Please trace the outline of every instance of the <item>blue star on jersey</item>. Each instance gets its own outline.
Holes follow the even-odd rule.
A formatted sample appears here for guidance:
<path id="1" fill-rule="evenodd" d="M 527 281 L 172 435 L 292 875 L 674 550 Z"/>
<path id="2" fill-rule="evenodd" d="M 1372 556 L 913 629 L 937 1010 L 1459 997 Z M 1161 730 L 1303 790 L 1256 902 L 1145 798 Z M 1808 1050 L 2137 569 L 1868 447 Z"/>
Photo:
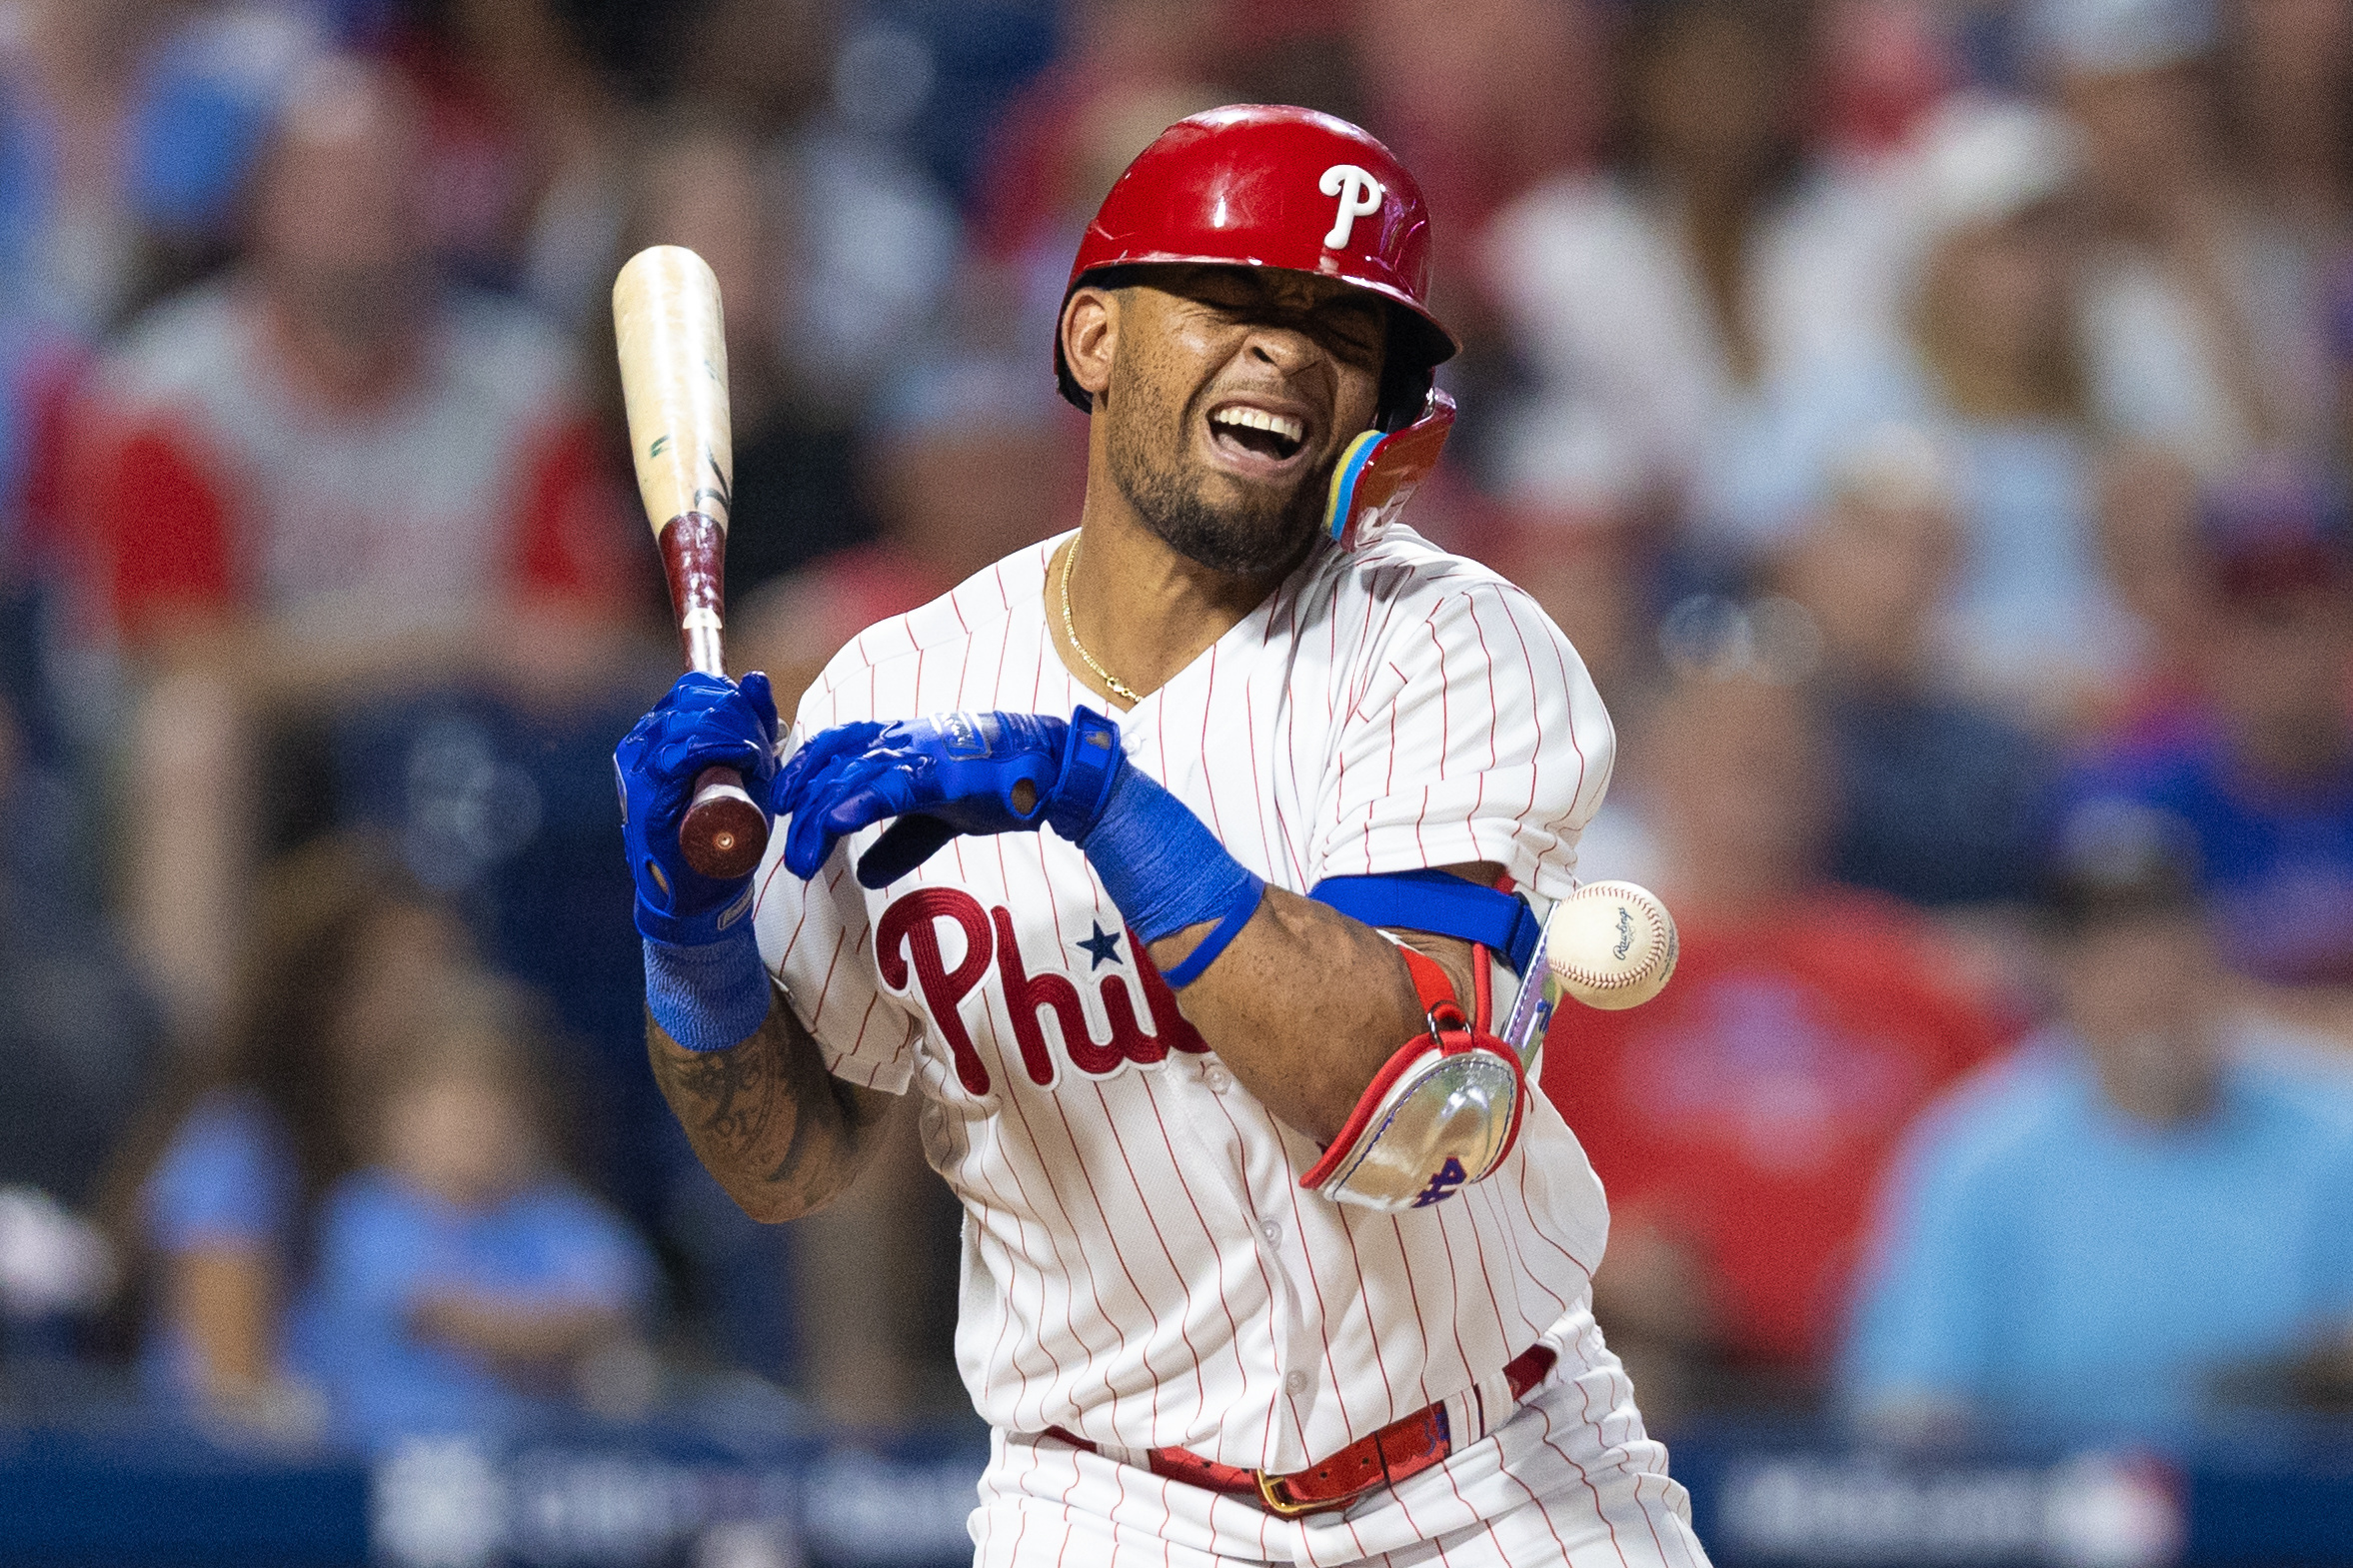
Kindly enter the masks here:
<path id="1" fill-rule="evenodd" d="M 1118 931 L 1107 932 L 1098 921 L 1094 921 L 1092 938 L 1081 939 L 1074 944 L 1089 952 L 1092 958 L 1090 973 L 1107 961 L 1118 962 L 1122 959 L 1119 945 L 1122 933 Z"/>

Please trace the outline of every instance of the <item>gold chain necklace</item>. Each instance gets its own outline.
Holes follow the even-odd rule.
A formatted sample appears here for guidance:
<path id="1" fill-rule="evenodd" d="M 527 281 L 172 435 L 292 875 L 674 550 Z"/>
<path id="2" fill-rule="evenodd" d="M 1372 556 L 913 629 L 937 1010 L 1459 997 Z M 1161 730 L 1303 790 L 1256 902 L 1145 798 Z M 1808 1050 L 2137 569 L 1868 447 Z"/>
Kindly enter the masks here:
<path id="1" fill-rule="evenodd" d="M 1061 584 L 1061 613 L 1067 640 L 1089 670 L 1118 698 L 1131 708 L 1142 702 L 1142 696 L 1107 670 L 1086 648 L 1076 633 L 1071 604 L 1070 583 L 1080 548 L 1080 537 L 1075 535 L 1066 555 Z"/>

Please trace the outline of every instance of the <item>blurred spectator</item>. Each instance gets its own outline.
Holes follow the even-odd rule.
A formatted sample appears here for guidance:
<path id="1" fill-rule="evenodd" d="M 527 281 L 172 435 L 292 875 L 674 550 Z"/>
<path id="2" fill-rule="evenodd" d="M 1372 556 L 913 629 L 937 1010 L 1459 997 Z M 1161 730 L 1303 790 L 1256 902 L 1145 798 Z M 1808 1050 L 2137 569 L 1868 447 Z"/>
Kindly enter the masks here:
<path id="1" fill-rule="evenodd" d="M 1607 112 L 1604 23 L 1589 0 L 1480 0 L 1440 8 L 1413 0 L 1365 0 L 1353 7 L 1352 39 L 1367 102 L 1368 121 L 1413 171 L 1432 212 L 1435 288 L 1466 292 L 1473 282 L 1474 242 L 1496 210 L 1544 177 L 1588 164 L 1598 149 Z"/>
<path id="2" fill-rule="evenodd" d="M 2226 165 L 2211 72 L 2217 30 L 2209 0 L 2035 0 L 2030 16 L 2039 64 L 2084 135 L 2094 234 L 2083 306 L 2089 394 L 2100 423 L 2123 436 L 2171 445 L 2209 477 L 2264 449 L 2287 446 L 2309 453 L 2322 437 L 2325 371 L 2319 330 L 2321 282 L 2308 251 L 2264 214 Z"/>
<path id="3" fill-rule="evenodd" d="M 744 604 L 766 583 L 799 570 L 820 556 L 866 542 L 875 528 L 859 484 L 855 430 L 861 402 L 806 376 L 787 354 L 781 323 L 804 280 L 796 276 L 785 183 L 773 159 L 747 132 L 717 121 L 676 127 L 646 150 L 639 160 L 624 253 L 657 243 L 686 246 L 712 265 L 724 302 L 735 463 L 727 574 L 731 597 Z M 619 414 L 618 386 L 608 408 Z"/>
<path id="4" fill-rule="evenodd" d="M 1930 1431 L 1966 1417 L 2100 1425 L 2154 1433 L 2211 1409 L 2215 1379 L 2238 1362 L 2353 1346 L 2353 1080 L 2227 1025 L 2216 1006 L 2223 989 L 2209 928 L 2196 899 L 2187 832 L 2163 813 L 2114 799 L 2090 802 L 2068 822 L 2057 879 L 2059 1022 L 1951 1093 L 1914 1129 L 1885 1196 L 1843 1373 L 1846 1397 L 1861 1414 L 1896 1432 Z"/>
<path id="5" fill-rule="evenodd" d="M 514 291 L 566 325 L 580 325 L 605 310 L 610 281 L 606 266 L 620 222 L 623 143 L 631 123 L 624 103 L 589 58 L 577 21 L 551 0 L 442 0 L 408 7 L 410 24 L 394 31 L 387 52 L 426 100 L 424 158 L 431 172 L 417 212 L 434 255 L 458 276 L 477 285 Z"/>
<path id="6" fill-rule="evenodd" d="M 764 242 L 753 258 L 766 274 L 755 287 L 760 311 L 742 320 L 745 338 L 763 340 L 805 422 L 845 433 L 855 426 L 879 380 L 938 336 L 965 261 L 957 209 L 939 185 L 903 148 L 901 132 L 941 78 L 926 43 L 885 15 L 867 14 L 867 24 L 843 36 L 845 6 L 796 0 L 719 0 L 701 11 L 686 51 L 682 101 L 719 108 L 722 141 L 744 133 L 756 140 Z M 986 27 L 992 6 L 927 7 L 934 18 Z M 668 198 L 640 190 L 639 213 Z M 783 76 L 766 79 L 764 61 L 783 66 Z M 779 54 L 803 56 L 786 66 Z"/>
<path id="7" fill-rule="evenodd" d="M 1610 1192 L 1613 1232 L 1594 1284 L 1595 1314 L 1641 1390 L 1646 1419 L 1664 1429 L 1695 1404 L 1803 1400 L 1828 1368 L 1828 1339 L 1864 1218 L 1865 1193 L 1887 1151 L 1922 1103 L 1996 1044 L 1992 1025 L 1946 983 L 1926 925 L 1894 902 L 1825 882 L 1818 867 L 1832 811 L 1826 736 L 1796 691 L 1740 677 L 1683 682 L 1639 726 L 1624 754 L 1661 844 L 1660 890 L 1679 921 L 1683 951 L 1673 984 L 1644 1007 L 1616 1013 L 1566 1007 L 1554 1018 L 1542 1081 Z"/>
<path id="8" fill-rule="evenodd" d="M 2329 303 L 2329 347 L 2334 378 L 2335 418 L 2332 436 L 2334 457 L 2339 469 L 2353 473 L 2353 254 L 2336 271 Z"/>
<path id="9" fill-rule="evenodd" d="M 293 8 L 251 2 L 184 8 L 161 0 L 15 0 L 0 9 L 0 300 L 75 338 L 93 338 L 129 306 L 217 259 L 270 119 L 292 75 L 320 44 Z"/>
<path id="10" fill-rule="evenodd" d="M 2252 472 L 2209 493 L 2204 510 L 2206 562 L 2218 601 L 2197 668 L 2203 704 L 2197 719 L 2115 747 L 2085 764 L 2069 788 L 2075 798 L 2125 794 L 2186 819 L 2197 836 L 2203 887 L 2211 903 L 2226 963 L 2243 974 L 2276 986 L 2341 988 L 2353 984 L 2353 545 L 2342 490 L 2312 472 L 2286 468 Z M 2334 1021 L 2353 1025 L 2352 1009 Z"/>
<path id="11" fill-rule="evenodd" d="M 1077 523 L 1085 428 L 1055 396 L 1041 356 L 1011 361 L 993 357 L 942 357 L 911 365 L 885 390 L 865 458 L 882 536 L 871 544 L 830 556 L 743 606 L 735 617 L 737 658 L 749 668 L 767 668 L 786 712 L 840 647 L 874 623 L 915 609 L 1007 555 Z"/>
<path id="12" fill-rule="evenodd" d="M 1937 640 L 1938 613 L 1956 573 L 1962 540 L 1950 491 L 1936 453 L 1915 433 L 1892 428 L 1843 467 L 1833 498 L 1788 550 L 1780 572 L 1785 593 L 1810 613 L 1821 637 L 1821 694 L 1835 762 L 1839 824 L 1832 836 L 1828 868 L 1837 879 L 1922 904 L 1951 905 L 2023 900 L 2030 892 L 2041 831 L 2036 817 L 2052 780 L 2051 758 L 2025 731 L 1960 692 Z"/>
<path id="13" fill-rule="evenodd" d="M 2100 580 L 2093 525 L 2092 441 L 2077 310 L 2079 140 L 2065 121 L 2019 103 L 1962 96 L 1928 119 L 1906 173 L 1912 222 L 1898 338 L 1890 342 L 1859 335 L 1846 357 L 1793 387 L 1774 442 L 1751 452 L 1737 484 L 1746 529 L 1763 539 L 1783 530 L 1886 421 L 1915 424 L 1946 457 L 1962 530 L 1942 631 L 1943 657 L 1961 682 L 2036 724 L 2065 726 L 2113 700 L 2136 655 L 2133 627 Z"/>
<path id="14" fill-rule="evenodd" d="M 599 1375 L 640 1384 L 635 1403 L 651 1392 L 642 1373 L 600 1354 L 627 1340 L 650 1304 L 655 1276 L 652 1258 L 626 1226 L 560 1174 L 561 1127 L 551 1105 L 553 1057 L 538 1041 L 530 1009 L 518 993 L 483 987 L 448 996 L 384 1063 L 373 1093 L 369 1165 L 337 1182 L 320 1212 L 317 1271 L 306 1309 L 306 1359 L 316 1368 L 341 1431 L 372 1446 L 411 1433 L 511 1431 L 541 1416 L 577 1389 L 603 1397 L 633 1390 L 592 1386 Z"/>
<path id="15" fill-rule="evenodd" d="M 1514 411 L 1494 448 L 1498 487 L 1584 507 L 1611 507 L 1655 491 L 1695 507 L 1702 531 L 1721 528 L 1707 478 L 1735 473 L 1779 392 L 1816 361 L 1884 328 L 1890 291 L 1884 205 L 1859 182 L 1809 162 L 1802 137 L 1803 86 L 1814 64 L 1813 9 L 1801 0 L 1646 0 L 1627 17 L 1619 87 L 1627 99 L 1622 150 L 1607 172 L 1542 185 L 1497 217 L 1483 269 L 1537 380 L 1531 400 Z"/>
<path id="16" fill-rule="evenodd" d="M 2228 126 L 2237 169 L 2271 220 L 2316 258 L 2325 261 L 2343 253 L 2353 238 L 2353 9 L 2336 0 L 2227 0 L 2224 59 Z"/>
<path id="17" fill-rule="evenodd" d="M 1823 63 L 1818 85 L 1820 134 L 1826 145 L 1842 156 L 1883 156 L 1905 145 L 1923 119 L 1967 72 L 1968 21 L 1963 3 L 1922 4 L 1919 0 L 1832 0 L 1824 20 Z"/>
<path id="18" fill-rule="evenodd" d="M 1122 170 L 1169 125 L 1235 99 L 1219 72 L 1221 46 L 1232 34 L 1239 0 L 1085 0 L 1065 8 L 1070 27 L 1062 57 L 1013 99 L 994 137 L 986 175 L 975 195 L 975 251 L 989 266 L 1005 271 L 1019 307 L 998 313 L 1006 339 L 985 345 L 1003 352 L 1033 352 L 1033 344 L 1052 343 L 1079 238 Z"/>
<path id="19" fill-rule="evenodd" d="M 2097 488 L 2097 529 L 2104 572 L 2120 605 L 2134 621 L 2139 648 L 2134 679 L 2103 721 L 2114 745 L 2139 745 L 2195 725 L 2199 669 L 2214 631 L 2217 595 L 2199 520 L 2199 486 L 2195 473 L 2178 454 L 2146 444 L 2116 447 L 2103 457 Z"/>
<path id="20" fill-rule="evenodd" d="M 26 1184 L 0 1184 L 0 1349 L 8 1348 L 7 1319 L 38 1321 L 71 1313 L 86 1312 L 102 1304 L 116 1282 L 115 1253 L 101 1231 L 63 1207 L 50 1193 Z"/>
<path id="21" fill-rule="evenodd" d="M 1615 711 L 1651 673 L 1652 630 L 1657 620 L 1657 541 L 1635 516 L 1608 511 L 1565 509 L 1525 497 L 1483 508 L 1464 538 L 1449 538 L 1441 531 L 1445 519 L 1426 514 L 1429 502 L 1460 493 L 1443 467 L 1419 495 L 1405 521 L 1425 537 L 1489 565 L 1529 593 L 1570 638 L 1602 697 Z"/>
<path id="22" fill-rule="evenodd" d="M 283 1312 L 308 1266 L 311 1206 L 328 1185 L 354 1166 L 368 1133 L 355 1088 L 381 1067 L 421 1010 L 464 969 L 467 940 L 449 913 L 406 882 L 389 860 L 364 842 L 321 840 L 272 868 L 259 889 L 224 1051 L 185 1061 L 125 1150 L 111 1186 L 116 1228 L 143 1264 L 150 1322 L 145 1349 L 147 1379 L 152 1390 L 273 1420 L 294 1409 Z"/>
<path id="23" fill-rule="evenodd" d="M 99 907 L 100 873 L 89 841 L 92 812 L 80 788 L 28 598 L 0 592 L 0 1183 L 27 1182 L 77 1206 L 88 1201 L 106 1151 L 120 1134 L 156 1054 L 160 1020 L 133 980 L 127 953 Z"/>
<path id="24" fill-rule="evenodd" d="M 763 140 L 785 135 L 816 116 L 824 107 L 841 42 L 842 6 L 835 0 L 707 0 L 699 7 L 691 46 L 685 51 L 685 96 L 710 104 Z"/>
<path id="25" fill-rule="evenodd" d="M 305 712 L 354 702 L 368 694 L 485 670 L 538 694 L 577 692 L 609 679 L 613 651 L 601 628 L 628 609 L 637 560 L 593 429 L 570 399 L 564 348 L 514 308 L 438 286 L 425 251 L 417 106 L 392 77 L 343 59 L 312 68 L 294 94 L 262 180 L 250 262 L 233 275 L 158 308 L 98 370 L 66 489 L 82 503 L 93 590 L 125 643 L 158 673 L 132 726 L 129 818 L 141 826 L 129 891 L 131 928 L 182 1028 L 210 1025 L 238 927 L 238 890 L 260 833 L 251 802 L 265 797 L 265 749 Z"/>

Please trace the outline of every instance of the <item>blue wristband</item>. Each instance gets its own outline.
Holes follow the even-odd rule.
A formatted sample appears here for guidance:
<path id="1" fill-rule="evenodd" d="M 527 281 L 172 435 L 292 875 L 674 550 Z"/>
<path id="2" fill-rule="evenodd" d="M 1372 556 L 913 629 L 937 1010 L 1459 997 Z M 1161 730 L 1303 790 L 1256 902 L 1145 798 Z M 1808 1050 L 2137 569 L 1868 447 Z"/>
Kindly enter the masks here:
<path id="1" fill-rule="evenodd" d="M 770 980 L 750 921 L 744 921 L 717 942 L 689 946 L 647 938 L 643 941 L 647 1007 L 654 1020 L 681 1046 L 696 1052 L 725 1050 L 745 1041 L 765 1023 L 772 1001 Z"/>
<path id="2" fill-rule="evenodd" d="M 1127 921 L 1147 943 L 1196 924 L 1230 916 L 1245 897 L 1253 910 L 1264 883 L 1234 859 L 1185 804 L 1140 769 L 1131 765 L 1119 768 L 1098 821 L 1078 841 Z"/>

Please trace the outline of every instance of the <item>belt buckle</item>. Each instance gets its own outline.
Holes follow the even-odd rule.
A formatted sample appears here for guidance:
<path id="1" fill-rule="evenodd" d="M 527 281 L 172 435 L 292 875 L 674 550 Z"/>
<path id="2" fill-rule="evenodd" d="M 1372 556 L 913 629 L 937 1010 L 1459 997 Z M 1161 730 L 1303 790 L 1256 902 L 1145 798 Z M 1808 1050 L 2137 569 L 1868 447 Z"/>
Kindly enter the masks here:
<path id="1" fill-rule="evenodd" d="M 1304 1502 L 1290 1499 L 1279 1490 L 1286 1478 L 1261 1471 L 1252 1471 L 1263 1504 L 1270 1513 L 1287 1520 L 1346 1506 L 1373 1488 L 1368 1486 L 1360 1488 L 1344 1497 L 1317 1502 Z"/>

